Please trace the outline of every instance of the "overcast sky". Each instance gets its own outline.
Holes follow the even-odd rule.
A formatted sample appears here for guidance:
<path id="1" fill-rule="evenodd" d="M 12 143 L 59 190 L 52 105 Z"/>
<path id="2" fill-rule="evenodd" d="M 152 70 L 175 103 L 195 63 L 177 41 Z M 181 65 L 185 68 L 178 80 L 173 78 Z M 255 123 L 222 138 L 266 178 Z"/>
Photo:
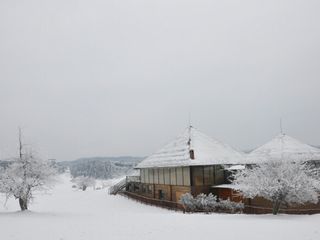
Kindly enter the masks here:
<path id="1" fill-rule="evenodd" d="M 240 149 L 251 149 L 269 140 L 279 132 L 279 119 L 283 118 L 284 132 L 309 144 L 320 145 L 320 0 L 303 0 L 299 1 L 289 0 L 229 0 L 225 1 L 209 0 L 88 0 L 0 0 L 0 158 L 14 156 L 17 151 L 17 126 L 23 127 L 24 141 L 31 145 L 45 157 L 66 160 L 89 156 L 148 155 L 164 145 L 187 127 L 190 112 L 192 125 L 211 136 Z"/>

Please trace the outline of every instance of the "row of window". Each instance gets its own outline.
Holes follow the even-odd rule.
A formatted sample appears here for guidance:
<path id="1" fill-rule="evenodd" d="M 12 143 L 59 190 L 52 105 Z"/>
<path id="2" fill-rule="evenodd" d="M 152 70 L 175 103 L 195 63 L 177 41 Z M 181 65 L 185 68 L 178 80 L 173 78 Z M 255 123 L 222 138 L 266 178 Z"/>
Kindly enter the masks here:
<path id="1" fill-rule="evenodd" d="M 168 168 L 146 169 L 141 169 L 141 183 L 160 184 L 176 185 L 185 186 L 190 186 L 190 168 L 188 167 L 178 167 L 174 168 Z"/>
<path id="2" fill-rule="evenodd" d="M 151 185 L 146 185 L 142 184 L 141 188 L 143 189 L 141 189 L 142 193 L 145 193 L 152 194 L 153 190 L 153 186 Z"/>
<path id="3" fill-rule="evenodd" d="M 192 167 L 192 183 L 194 186 L 211 185 L 221 184 L 224 183 L 224 172 L 222 167 L 217 165 L 215 166 L 204 166 Z"/>

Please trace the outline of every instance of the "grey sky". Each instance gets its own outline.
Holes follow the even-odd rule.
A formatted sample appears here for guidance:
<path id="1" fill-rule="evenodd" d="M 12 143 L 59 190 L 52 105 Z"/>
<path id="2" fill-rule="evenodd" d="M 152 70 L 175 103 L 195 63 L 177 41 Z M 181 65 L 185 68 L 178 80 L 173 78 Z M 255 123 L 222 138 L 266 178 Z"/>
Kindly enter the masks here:
<path id="1" fill-rule="evenodd" d="M 26 142 L 31 144 L 46 157 L 66 160 L 85 156 L 148 155 L 183 131 L 188 123 L 188 113 L 191 112 L 192 124 L 200 130 L 239 149 L 250 149 L 265 142 L 279 132 L 279 117 L 283 118 L 285 132 L 310 144 L 320 145 L 320 13 L 320 0 L 287 1 L 277 0 L 260 1 L 238 0 L 219 1 L 211 0 L 156 0 L 89 0 L 30 0 L 26 1 L 0 0 L 0 159 L 16 154 L 18 125 L 23 127 Z"/>

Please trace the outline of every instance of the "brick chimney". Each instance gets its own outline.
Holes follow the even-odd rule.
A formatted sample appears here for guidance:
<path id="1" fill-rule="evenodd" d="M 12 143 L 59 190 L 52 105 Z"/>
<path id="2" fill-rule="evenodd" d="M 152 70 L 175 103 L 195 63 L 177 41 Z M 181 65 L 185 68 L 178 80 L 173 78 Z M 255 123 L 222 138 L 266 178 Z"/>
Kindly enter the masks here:
<path id="1" fill-rule="evenodd" d="M 196 159 L 195 158 L 194 150 L 192 149 L 189 150 L 190 158 L 192 160 Z"/>

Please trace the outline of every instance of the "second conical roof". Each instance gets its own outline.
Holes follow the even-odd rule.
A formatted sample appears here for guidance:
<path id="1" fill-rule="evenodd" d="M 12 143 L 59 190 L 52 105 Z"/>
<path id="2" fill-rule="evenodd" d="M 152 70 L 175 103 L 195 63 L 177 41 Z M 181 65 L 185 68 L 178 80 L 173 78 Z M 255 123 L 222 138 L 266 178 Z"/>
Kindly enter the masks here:
<path id="1" fill-rule="evenodd" d="M 247 163 L 259 163 L 269 161 L 271 160 L 276 161 L 301 161 L 320 160 L 320 149 L 313 147 L 285 134 L 279 134 L 270 141 L 263 145 L 259 147 L 250 153 L 248 154 Z"/>

